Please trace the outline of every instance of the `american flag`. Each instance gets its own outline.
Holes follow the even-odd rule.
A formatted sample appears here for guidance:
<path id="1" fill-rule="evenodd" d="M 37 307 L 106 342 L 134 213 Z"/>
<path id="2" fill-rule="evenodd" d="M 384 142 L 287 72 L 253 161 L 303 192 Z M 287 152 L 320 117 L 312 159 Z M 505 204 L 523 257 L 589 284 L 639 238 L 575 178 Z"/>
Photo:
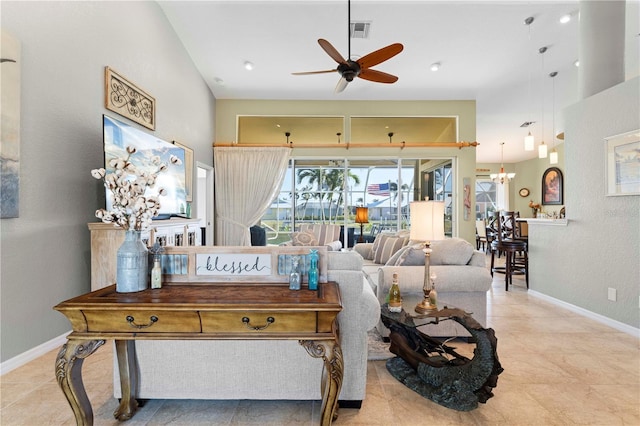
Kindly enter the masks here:
<path id="1" fill-rule="evenodd" d="M 367 193 L 372 195 L 389 196 L 390 196 L 389 185 L 389 183 L 383 183 L 381 184 L 371 184 L 367 186 Z"/>

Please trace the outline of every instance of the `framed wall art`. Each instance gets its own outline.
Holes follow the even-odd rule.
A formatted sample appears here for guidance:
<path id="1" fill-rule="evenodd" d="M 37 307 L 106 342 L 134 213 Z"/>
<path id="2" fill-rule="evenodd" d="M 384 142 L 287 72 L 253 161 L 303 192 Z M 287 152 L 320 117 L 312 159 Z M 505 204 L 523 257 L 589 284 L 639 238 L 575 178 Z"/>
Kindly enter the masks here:
<path id="1" fill-rule="evenodd" d="M 150 129 L 155 130 L 156 121 L 155 118 L 155 99 L 134 84 L 129 81 L 110 68 L 105 66 L 105 107 L 110 110 Z"/>
<path id="2" fill-rule="evenodd" d="M 1 118 L 0 135 L 0 218 L 19 218 L 20 184 L 20 140 L 21 74 L 21 42 L 2 29 L 0 68 L 0 77 L 2 92 L 0 103 Z"/>
<path id="3" fill-rule="evenodd" d="M 626 133 L 606 138 L 605 137 L 606 160 L 606 196 L 640 195 L 640 129 Z"/>
<path id="4" fill-rule="evenodd" d="M 192 149 L 180 143 L 173 141 L 173 144 L 184 149 L 185 155 L 184 154 L 185 164 L 185 171 L 186 175 L 185 177 L 186 199 L 187 202 L 193 202 L 193 172 L 194 158 L 194 154 Z"/>
<path id="5" fill-rule="evenodd" d="M 551 167 L 544 172 L 542 178 L 542 205 L 563 205 L 563 178 L 562 171 L 556 167 Z"/>

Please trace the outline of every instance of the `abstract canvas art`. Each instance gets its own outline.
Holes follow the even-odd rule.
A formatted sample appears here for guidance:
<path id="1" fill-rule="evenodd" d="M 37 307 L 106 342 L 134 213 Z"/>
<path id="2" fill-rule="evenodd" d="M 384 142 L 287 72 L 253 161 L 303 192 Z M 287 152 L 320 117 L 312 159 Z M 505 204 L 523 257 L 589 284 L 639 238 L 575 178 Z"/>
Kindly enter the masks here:
<path id="1" fill-rule="evenodd" d="M 1 35 L 2 39 L 0 64 L 1 94 L 1 107 L 0 166 L 1 173 L 0 180 L 1 184 L 0 193 L 0 218 L 14 218 L 19 217 L 20 171 L 20 95 L 21 91 L 20 72 L 20 42 L 3 30 Z"/>

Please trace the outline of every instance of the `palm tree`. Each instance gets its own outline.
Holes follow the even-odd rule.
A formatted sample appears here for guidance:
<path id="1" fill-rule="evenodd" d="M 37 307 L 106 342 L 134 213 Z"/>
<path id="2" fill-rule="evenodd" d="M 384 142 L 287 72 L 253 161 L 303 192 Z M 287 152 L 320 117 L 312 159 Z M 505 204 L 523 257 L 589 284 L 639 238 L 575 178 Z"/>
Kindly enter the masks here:
<path id="1" fill-rule="evenodd" d="M 325 184 L 326 172 L 321 168 L 310 168 L 306 169 L 297 169 L 297 183 L 300 184 L 306 179 L 309 184 L 316 187 L 316 192 L 314 193 L 313 198 L 318 198 L 320 206 L 321 218 L 324 222 L 324 210 L 322 201 L 324 197 L 322 190 Z"/>
<path id="2" fill-rule="evenodd" d="M 345 189 L 344 181 L 345 177 L 345 172 L 341 169 L 334 169 L 327 172 L 326 178 L 327 186 L 331 192 L 327 195 L 330 202 L 329 216 L 331 221 L 331 209 L 334 193 L 338 193 L 338 198 L 336 204 L 336 217 L 337 215 L 339 206 L 343 204 Z M 360 179 L 358 175 L 354 174 L 349 170 L 347 170 L 347 180 L 355 185 L 360 184 Z"/>

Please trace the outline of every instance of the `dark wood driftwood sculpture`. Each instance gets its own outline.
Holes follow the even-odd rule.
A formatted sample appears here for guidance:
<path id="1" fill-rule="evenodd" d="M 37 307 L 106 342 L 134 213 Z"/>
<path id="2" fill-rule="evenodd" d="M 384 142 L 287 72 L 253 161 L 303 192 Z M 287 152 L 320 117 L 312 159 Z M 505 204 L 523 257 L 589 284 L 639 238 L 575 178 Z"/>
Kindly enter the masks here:
<path id="1" fill-rule="evenodd" d="M 467 329 L 477 343 L 472 360 L 457 353 L 454 349 L 423 333 L 417 329 L 412 317 L 403 310 L 400 314 L 391 313 L 383 306 L 382 322 L 391 330 L 390 337 L 391 342 L 390 351 L 398 356 L 387 361 L 387 368 L 394 377 L 411 389 L 423 396 L 443 406 L 461 411 L 469 411 L 477 408 L 479 402 L 484 403 L 494 395 L 492 391 L 497 385 L 498 376 L 503 371 L 497 355 L 497 340 L 493 329 L 485 329 L 469 314 L 462 310 L 445 308 L 429 315 L 438 321 L 445 319 L 454 320 Z"/>

